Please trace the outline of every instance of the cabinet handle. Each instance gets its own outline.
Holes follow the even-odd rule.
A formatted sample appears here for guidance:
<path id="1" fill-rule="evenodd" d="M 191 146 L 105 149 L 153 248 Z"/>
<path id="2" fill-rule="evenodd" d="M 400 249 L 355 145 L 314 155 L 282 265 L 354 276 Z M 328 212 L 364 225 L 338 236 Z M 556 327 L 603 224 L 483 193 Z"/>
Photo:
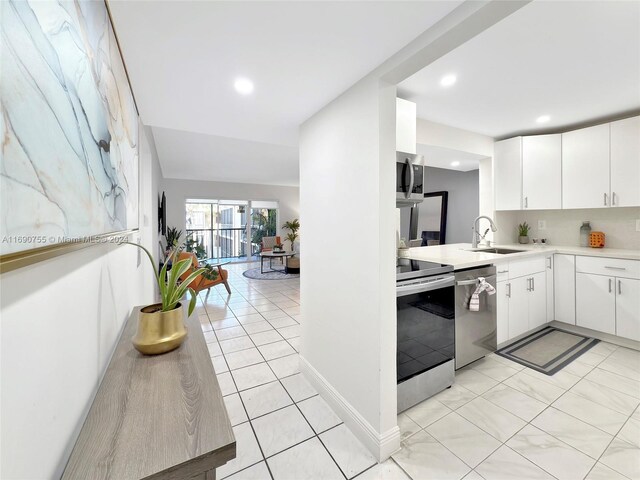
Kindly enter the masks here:
<path id="1" fill-rule="evenodd" d="M 509 298 L 511 297 L 511 285 L 512 284 L 508 283 L 506 285 L 508 288 L 506 296 Z"/>
<path id="2" fill-rule="evenodd" d="M 622 294 L 621 289 L 621 280 L 618 280 L 618 294 L 620 295 Z"/>
<path id="3" fill-rule="evenodd" d="M 609 278 L 609 293 L 612 293 L 612 280 L 613 279 Z"/>
<path id="4" fill-rule="evenodd" d="M 503 270 L 501 271 L 496 272 L 498 273 L 507 273 L 510 271 L 508 270 Z"/>
<path id="5" fill-rule="evenodd" d="M 525 208 L 528 208 L 528 197 L 525 197 Z"/>
<path id="6" fill-rule="evenodd" d="M 615 192 L 612 192 L 611 197 L 612 202 L 612 206 L 615 206 L 616 204 L 616 196 Z"/>
<path id="7" fill-rule="evenodd" d="M 548 262 L 548 267 L 546 268 L 551 269 L 552 269 L 552 257 L 549 257 L 547 258 Z"/>
<path id="8" fill-rule="evenodd" d="M 535 291 L 535 278 L 532 277 L 531 280 L 531 290 L 534 291 Z"/>
<path id="9" fill-rule="evenodd" d="M 604 206 L 607 206 L 607 193 L 604 193 Z"/>
<path id="10" fill-rule="evenodd" d="M 623 271 L 627 269 L 624 267 L 606 266 L 603 268 L 608 269 L 615 270 L 619 270 Z"/>

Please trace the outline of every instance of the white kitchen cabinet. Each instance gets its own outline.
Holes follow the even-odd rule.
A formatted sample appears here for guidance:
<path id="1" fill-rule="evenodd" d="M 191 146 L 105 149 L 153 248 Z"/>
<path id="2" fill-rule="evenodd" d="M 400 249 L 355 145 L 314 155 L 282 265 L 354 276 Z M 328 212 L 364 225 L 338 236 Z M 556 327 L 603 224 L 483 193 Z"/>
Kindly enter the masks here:
<path id="1" fill-rule="evenodd" d="M 546 323 L 546 272 L 539 272 L 534 274 L 511 279 L 504 283 L 504 295 L 499 295 L 497 304 L 499 321 L 505 323 L 505 312 L 507 312 L 508 335 L 507 339 L 512 339 Z"/>
<path id="2" fill-rule="evenodd" d="M 576 273 L 576 325 L 606 333 L 612 334 L 616 334 L 616 309 L 615 278 L 606 276 L 584 273 Z"/>
<path id="3" fill-rule="evenodd" d="M 417 144 L 417 111 L 416 104 L 412 102 L 398 98 L 396 100 L 396 150 L 407 153 L 416 154 Z"/>
<path id="4" fill-rule="evenodd" d="M 548 323 L 554 320 L 554 260 L 553 255 L 548 255 L 545 257 L 546 267 L 545 273 L 546 279 L 546 319 Z"/>
<path id="5" fill-rule="evenodd" d="M 611 206 L 617 207 L 640 206 L 640 116 L 634 117 L 610 123 L 610 162 L 611 184 Z"/>
<path id="6" fill-rule="evenodd" d="M 547 323 L 547 305 L 546 274 L 545 272 L 539 272 L 530 277 L 529 282 L 528 311 L 528 329 L 531 330 Z"/>
<path id="7" fill-rule="evenodd" d="M 607 208 L 610 204 L 609 146 L 610 138 L 610 127 L 608 123 L 561 134 L 562 136 L 562 209 L 583 208 Z"/>
<path id="8" fill-rule="evenodd" d="M 493 168 L 494 174 L 495 210 L 520 210 L 522 207 L 522 136 L 496 142 L 494 146 Z"/>
<path id="9" fill-rule="evenodd" d="M 506 284 L 509 291 L 508 306 L 508 330 L 510 339 L 529 331 L 529 306 L 528 299 L 529 293 L 528 289 L 529 281 L 529 277 L 521 277 L 511 280 Z"/>
<path id="10" fill-rule="evenodd" d="M 576 324 L 576 302 L 575 279 L 575 255 L 555 254 L 553 259 L 554 275 L 554 320 L 574 325 Z"/>
<path id="11" fill-rule="evenodd" d="M 509 288 L 506 280 L 501 282 L 497 282 L 496 289 L 497 330 L 497 341 L 498 345 L 509 340 L 509 297 L 508 299 Z"/>
<path id="12" fill-rule="evenodd" d="M 560 134 L 547 135 L 527 136 L 522 138 L 522 182 L 523 208 L 539 210 L 544 209 L 562 209 L 562 142 Z"/>
<path id="13" fill-rule="evenodd" d="M 629 338 L 640 342 L 640 280 L 623 278 L 615 278 L 616 302 L 616 334 L 622 337 Z"/>

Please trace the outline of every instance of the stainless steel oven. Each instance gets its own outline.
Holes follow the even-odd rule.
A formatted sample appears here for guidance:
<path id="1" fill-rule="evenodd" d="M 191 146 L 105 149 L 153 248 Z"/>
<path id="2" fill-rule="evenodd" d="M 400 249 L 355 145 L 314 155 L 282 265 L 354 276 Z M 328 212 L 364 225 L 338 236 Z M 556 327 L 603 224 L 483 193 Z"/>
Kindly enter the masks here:
<path id="1" fill-rule="evenodd" d="M 423 201 L 425 192 L 424 188 L 424 175 L 423 156 L 401 152 L 397 152 L 396 169 L 396 204 L 401 206 L 418 203 Z"/>
<path id="2" fill-rule="evenodd" d="M 398 412 L 403 411 L 452 385 L 454 380 L 455 338 L 455 278 L 452 267 L 443 265 L 411 260 L 399 259 L 396 288 L 397 298 L 397 352 Z"/>

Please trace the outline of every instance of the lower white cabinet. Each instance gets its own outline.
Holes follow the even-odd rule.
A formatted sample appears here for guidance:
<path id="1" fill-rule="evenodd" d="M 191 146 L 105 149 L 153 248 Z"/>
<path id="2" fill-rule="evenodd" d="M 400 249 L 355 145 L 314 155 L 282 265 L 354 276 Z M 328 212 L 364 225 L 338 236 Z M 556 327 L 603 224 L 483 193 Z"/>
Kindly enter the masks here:
<path id="1" fill-rule="evenodd" d="M 616 305 L 615 278 L 606 276 L 583 273 L 576 273 L 576 325 L 606 333 L 612 334 L 616 334 Z"/>
<path id="2" fill-rule="evenodd" d="M 554 255 L 548 255 L 545 257 L 546 267 L 545 273 L 546 277 L 546 321 L 550 322 L 554 320 Z"/>
<path id="3" fill-rule="evenodd" d="M 546 272 L 539 272 L 530 277 L 530 283 L 528 299 L 528 329 L 530 330 L 545 324 L 547 323 L 547 299 L 546 276 Z"/>
<path id="4" fill-rule="evenodd" d="M 497 341 L 498 345 L 509 340 L 509 303 L 507 281 L 502 281 L 497 283 L 496 290 L 497 330 Z"/>
<path id="5" fill-rule="evenodd" d="M 553 297 L 554 309 L 554 320 L 574 325 L 576 324 L 576 302 L 575 279 L 575 255 L 555 254 L 553 261 L 554 293 Z"/>
<path id="6" fill-rule="evenodd" d="M 521 277 L 509 280 L 507 287 L 509 291 L 508 306 L 508 323 L 509 339 L 513 338 L 524 333 L 529 330 L 529 303 L 528 299 L 529 293 L 529 277 Z"/>
<path id="7" fill-rule="evenodd" d="M 617 278 L 615 287 L 616 293 L 616 334 L 620 336 L 640 341 L 640 280 L 635 279 Z"/>
<path id="8" fill-rule="evenodd" d="M 546 272 L 539 272 L 533 274 L 511 279 L 498 284 L 498 296 L 497 303 L 498 315 L 497 319 L 498 343 L 514 338 L 546 323 L 547 319 L 547 305 Z"/>

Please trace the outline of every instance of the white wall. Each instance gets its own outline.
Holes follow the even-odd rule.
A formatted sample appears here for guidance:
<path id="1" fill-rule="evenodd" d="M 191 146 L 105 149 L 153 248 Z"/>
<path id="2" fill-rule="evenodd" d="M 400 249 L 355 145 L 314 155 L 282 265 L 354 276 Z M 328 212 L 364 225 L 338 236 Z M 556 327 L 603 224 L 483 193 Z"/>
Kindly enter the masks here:
<path id="1" fill-rule="evenodd" d="M 417 121 L 417 143 L 420 144 L 442 147 L 489 157 L 493 157 L 493 151 L 494 139 L 484 135 L 418 118 Z"/>
<path id="2" fill-rule="evenodd" d="M 281 229 L 284 222 L 300 217 L 300 209 L 299 188 L 295 187 L 221 182 L 201 181 L 174 179 L 164 179 L 163 187 L 167 197 L 167 222 L 169 226 L 176 227 L 184 231 L 186 229 L 185 200 L 189 198 L 237 200 L 266 200 L 279 202 L 278 223 L 278 235 L 284 237 L 288 232 Z M 300 237 L 295 243 L 301 245 L 306 241 L 301 235 L 306 231 L 304 223 L 301 221 Z"/>
<path id="3" fill-rule="evenodd" d="M 60 477 L 125 320 L 129 317 L 133 306 L 153 302 L 154 294 L 151 267 L 143 256 L 141 266 L 137 266 L 138 251 L 135 247 L 103 245 L 90 247 L 4 274 L 0 277 L 1 345 L 1 436 L 2 444 L 0 477 L 8 479 L 47 479 Z M 154 242 L 151 232 L 157 228 L 154 202 L 149 200 L 148 192 L 161 180 L 159 165 L 141 128 L 141 196 L 141 218 L 147 216 L 149 223 L 139 231 L 144 243 L 151 246 Z"/>
<path id="4" fill-rule="evenodd" d="M 547 238 L 551 245 L 579 246 L 579 229 L 583 221 L 591 221 L 592 231 L 603 231 L 606 236 L 606 247 L 612 248 L 640 250 L 640 232 L 636 231 L 636 220 L 640 219 L 640 208 L 634 207 L 612 208 L 569 210 L 557 210 L 496 212 L 496 223 L 499 231 L 494 234 L 498 243 L 517 243 L 517 225 L 525 221 L 532 226 L 529 238 Z M 546 220 L 546 230 L 538 230 L 538 220 Z"/>
<path id="5" fill-rule="evenodd" d="M 334 392 L 345 402 L 337 408 L 343 419 L 377 456 L 385 457 L 385 446 L 392 451 L 399 446 L 396 416 L 395 340 L 396 336 L 395 293 L 395 86 L 385 85 L 374 79 L 364 79 L 304 123 L 300 135 L 300 206 L 305 235 L 301 258 L 301 304 L 304 321 L 302 325 L 301 366 L 313 382 L 323 382 L 321 390 L 330 401 L 336 400 L 326 393 Z"/>

